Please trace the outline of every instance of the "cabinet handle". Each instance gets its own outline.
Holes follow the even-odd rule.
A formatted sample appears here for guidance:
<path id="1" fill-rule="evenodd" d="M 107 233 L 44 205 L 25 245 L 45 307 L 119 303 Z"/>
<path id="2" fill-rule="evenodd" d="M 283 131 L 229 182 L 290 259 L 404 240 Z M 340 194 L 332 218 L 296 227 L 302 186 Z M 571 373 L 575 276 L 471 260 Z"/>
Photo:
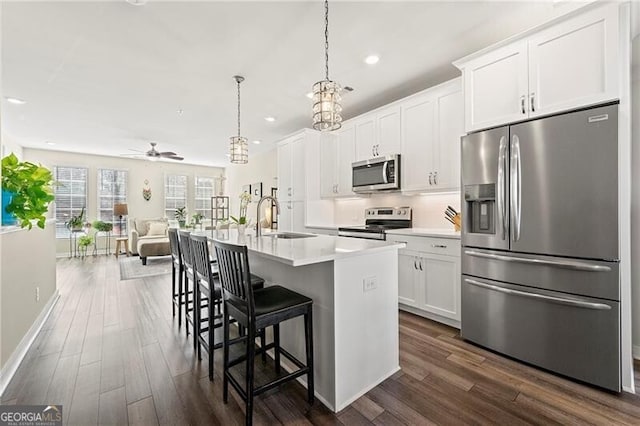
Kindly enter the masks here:
<path id="1" fill-rule="evenodd" d="M 430 171 L 429 176 L 429 185 L 430 185 L 434 184 L 432 182 L 432 174 Z"/>
<path id="2" fill-rule="evenodd" d="M 337 195 L 339 192 L 339 184 L 336 184 L 335 187 L 335 191 Z"/>
<path id="3" fill-rule="evenodd" d="M 526 114 L 525 105 L 525 95 L 522 95 L 520 101 L 521 110 L 522 114 Z"/>
<path id="4" fill-rule="evenodd" d="M 441 244 L 431 244 L 431 247 L 436 248 L 447 248 L 447 245 Z"/>
<path id="5" fill-rule="evenodd" d="M 422 262 L 422 260 L 420 260 L 419 263 L 419 267 L 420 271 L 423 271 Z"/>
<path id="6" fill-rule="evenodd" d="M 433 181 L 434 181 L 434 185 L 437 185 L 437 180 L 438 172 L 436 172 L 438 171 L 434 172 L 434 176 Z"/>
<path id="7" fill-rule="evenodd" d="M 418 270 L 417 263 L 417 259 L 414 259 L 414 269 L 417 270 Z"/>
<path id="8" fill-rule="evenodd" d="M 530 98 L 531 111 L 534 112 L 535 112 L 535 92 L 532 92 Z"/>

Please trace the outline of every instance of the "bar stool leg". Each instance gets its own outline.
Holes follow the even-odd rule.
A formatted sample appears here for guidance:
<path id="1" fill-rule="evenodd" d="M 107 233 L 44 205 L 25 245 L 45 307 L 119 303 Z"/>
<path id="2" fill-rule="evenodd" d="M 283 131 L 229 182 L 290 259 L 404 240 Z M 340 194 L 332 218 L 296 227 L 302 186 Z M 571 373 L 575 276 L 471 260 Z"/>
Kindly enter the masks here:
<path id="1" fill-rule="evenodd" d="M 226 404 L 228 401 L 228 379 L 227 375 L 229 359 L 229 315 L 225 305 L 223 313 L 223 402 Z"/>
<path id="2" fill-rule="evenodd" d="M 313 339 L 312 312 L 312 308 L 310 305 L 308 311 L 304 316 L 305 328 L 306 354 L 306 362 L 308 370 L 307 378 L 308 400 L 310 404 L 314 404 L 314 374 L 313 351 Z"/>
<path id="3" fill-rule="evenodd" d="M 247 344 L 246 361 L 246 395 L 247 399 L 245 404 L 246 408 L 246 425 L 251 426 L 252 424 L 253 405 L 254 393 L 254 368 L 255 346 L 255 330 L 253 325 L 251 323 L 246 329 L 247 333 L 246 346 Z"/>
<path id="4" fill-rule="evenodd" d="M 260 341 L 262 352 L 261 356 L 263 364 L 264 362 L 265 364 L 267 360 L 266 345 L 266 334 L 265 329 L 261 329 L 259 333 L 260 335 Z"/>
<path id="5" fill-rule="evenodd" d="M 189 282 L 186 268 L 184 268 L 183 274 L 185 293 L 185 325 L 186 335 L 188 338 L 189 334 L 189 322 L 187 318 L 187 316 L 189 312 Z"/>
<path id="6" fill-rule="evenodd" d="M 208 343 L 209 349 L 208 356 L 209 378 L 210 381 L 213 381 L 214 357 L 214 322 L 215 306 L 212 310 L 212 295 L 210 295 L 207 305 L 208 317 Z"/>
<path id="7" fill-rule="evenodd" d="M 178 271 L 178 324 L 179 328 L 181 328 L 182 320 L 182 314 L 183 294 L 184 292 L 183 285 L 182 266 L 179 266 Z M 174 317 L 175 315 L 175 307 L 174 309 Z"/>
<path id="8" fill-rule="evenodd" d="M 176 314 L 175 304 L 176 292 L 176 279 L 175 275 L 176 271 L 175 264 L 172 258 L 172 299 L 173 297 L 172 304 L 172 313 L 174 318 Z"/>
<path id="9" fill-rule="evenodd" d="M 279 324 L 273 325 L 274 341 L 274 350 L 275 370 L 278 375 L 281 371 L 280 356 L 280 335 Z"/>

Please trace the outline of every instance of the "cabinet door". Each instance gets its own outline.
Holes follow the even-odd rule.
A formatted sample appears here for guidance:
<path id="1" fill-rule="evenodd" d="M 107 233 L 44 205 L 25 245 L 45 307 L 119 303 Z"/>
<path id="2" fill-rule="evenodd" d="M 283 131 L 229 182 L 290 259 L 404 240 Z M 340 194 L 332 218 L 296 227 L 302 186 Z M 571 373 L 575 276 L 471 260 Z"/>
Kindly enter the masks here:
<path id="1" fill-rule="evenodd" d="M 501 48 L 469 63 L 464 70 L 465 104 L 465 127 L 467 132 L 480 129 L 487 128 L 523 119 L 528 117 L 527 102 L 528 85 L 527 54 L 527 44 L 525 40 Z"/>
<path id="2" fill-rule="evenodd" d="M 529 98 L 530 116 L 537 116 L 594 104 L 618 98 L 618 5 L 614 4 L 583 14 L 542 31 L 531 37 L 529 43 Z"/>
<path id="3" fill-rule="evenodd" d="M 278 145 L 277 151 L 278 173 L 278 198 L 283 201 L 290 200 L 292 195 L 292 185 L 291 162 L 291 145 L 288 143 Z"/>
<path id="4" fill-rule="evenodd" d="M 291 207 L 291 232 L 305 232 L 305 205 L 304 201 L 294 201 L 289 203 Z"/>
<path id="5" fill-rule="evenodd" d="M 293 232 L 293 207 L 291 201 L 280 201 L 280 209 L 278 217 L 278 231 L 287 232 Z"/>
<path id="6" fill-rule="evenodd" d="M 401 140 L 401 109 L 399 105 L 395 105 L 376 112 L 377 128 L 377 143 L 375 149 L 374 147 L 375 156 L 383 156 L 397 154 L 400 152 Z"/>
<path id="7" fill-rule="evenodd" d="M 433 172 L 433 149 L 435 134 L 435 116 L 434 102 L 432 97 L 427 95 L 415 98 L 404 104 L 402 110 L 401 190 L 406 191 L 431 190 L 433 181 L 428 178 Z"/>
<path id="8" fill-rule="evenodd" d="M 342 135 L 346 130 L 341 129 L 337 135 L 337 137 L 326 137 L 322 136 L 320 142 L 320 194 L 322 198 L 332 198 L 336 196 L 337 176 L 339 172 L 339 166 L 336 160 L 339 156 L 337 149 L 338 145 L 342 143 L 343 136 Z M 353 126 L 349 129 L 353 135 Z"/>
<path id="9" fill-rule="evenodd" d="M 419 307 L 419 298 L 417 292 L 419 288 L 416 285 L 416 280 L 418 257 L 413 255 L 403 254 L 400 252 L 398 259 L 398 294 L 399 302 L 406 305 L 417 307 Z"/>
<path id="10" fill-rule="evenodd" d="M 304 151 L 305 147 L 305 140 L 303 136 L 297 137 L 290 142 L 291 150 L 291 199 L 297 201 L 304 200 L 305 192 L 305 174 L 306 176 Z"/>
<path id="11" fill-rule="evenodd" d="M 456 320 L 460 320 L 460 258 L 448 256 L 430 255 L 426 255 L 419 259 L 419 268 L 421 271 L 421 285 L 423 290 L 421 304 L 421 308 L 432 313 L 448 318 Z"/>
<path id="12" fill-rule="evenodd" d="M 437 97 L 436 101 L 437 131 L 436 141 L 433 152 L 434 162 L 434 167 L 433 186 L 438 190 L 457 190 L 460 186 L 460 158 L 461 136 L 464 135 L 464 118 L 463 101 L 461 88 L 455 89 L 448 91 Z"/>
<path id="13" fill-rule="evenodd" d="M 354 196 L 352 189 L 352 163 L 356 161 L 355 131 L 355 127 L 351 126 L 344 129 L 340 135 L 337 147 L 337 155 L 336 162 L 337 166 L 336 181 L 337 184 L 336 189 L 336 196 Z"/>
<path id="14" fill-rule="evenodd" d="M 361 118 L 355 123 L 355 130 L 356 152 L 357 161 L 370 159 L 376 157 L 375 149 L 375 145 L 377 145 L 375 116 L 372 114 Z"/>

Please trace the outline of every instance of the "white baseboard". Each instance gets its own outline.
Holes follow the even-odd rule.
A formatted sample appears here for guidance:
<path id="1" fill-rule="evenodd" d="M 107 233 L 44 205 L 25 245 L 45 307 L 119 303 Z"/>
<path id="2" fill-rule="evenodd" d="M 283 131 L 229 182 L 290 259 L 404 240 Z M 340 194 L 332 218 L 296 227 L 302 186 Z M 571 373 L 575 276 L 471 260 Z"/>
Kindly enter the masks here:
<path id="1" fill-rule="evenodd" d="M 59 298 L 59 293 L 57 289 L 56 290 L 38 316 L 3 367 L 0 371 L 0 397 L 3 394 L 7 387 L 34 341 L 46 321 Z"/>

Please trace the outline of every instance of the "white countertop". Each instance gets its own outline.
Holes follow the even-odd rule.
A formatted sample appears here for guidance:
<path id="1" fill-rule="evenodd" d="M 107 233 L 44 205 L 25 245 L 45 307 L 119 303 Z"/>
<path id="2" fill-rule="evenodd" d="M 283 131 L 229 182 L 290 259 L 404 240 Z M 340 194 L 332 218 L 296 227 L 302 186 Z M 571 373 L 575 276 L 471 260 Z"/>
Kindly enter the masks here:
<path id="1" fill-rule="evenodd" d="M 380 241 L 322 235 L 317 235 L 309 238 L 287 239 L 280 239 L 269 237 L 269 232 L 265 231 L 262 237 L 256 239 L 255 234 L 248 234 L 241 241 L 236 230 L 206 231 L 202 233 L 211 239 L 229 243 L 246 245 L 251 253 L 270 258 L 291 266 L 300 266 L 331 261 L 344 258 L 382 251 L 403 248 L 405 244 L 386 241 Z"/>
<path id="2" fill-rule="evenodd" d="M 441 238 L 460 239 L 462 234 L 451 229 L 445 228 L 402 228 L 404 229 L 387 230 L 386 233 L 389 234 L 401 235 L 414 236 L 420 236 Z"/>

